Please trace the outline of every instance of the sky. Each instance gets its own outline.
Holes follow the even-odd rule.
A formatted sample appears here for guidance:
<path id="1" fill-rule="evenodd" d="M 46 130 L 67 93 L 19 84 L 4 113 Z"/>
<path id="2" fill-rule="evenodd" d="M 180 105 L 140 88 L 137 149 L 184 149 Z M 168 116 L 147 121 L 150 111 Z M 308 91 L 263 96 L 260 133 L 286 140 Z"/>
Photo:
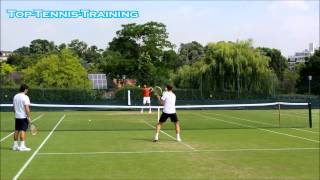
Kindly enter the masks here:
<path id="1" fill-rule="evenodd" d="M 319 1 L 308 0 L 282 1 L 265 1 L 261 0 L 257 1 L 217 1 L 211 0 L 204 1 L 162 0 L 126 0 L 100 1 L 94 0 L 80 1 L 74 0 L 44 1 L 34 0 L 30 1 L 24 0 L 13 1 L 5 0 L 1 2 L 1 45 L 0 49 L 12 51 L 20 47 L 29 45 L 32 40 L 37 39 L 46 39 L 54 42 L 58 45 L 62 43 L 68 43 L 75 38 L 85 42 L 89 45 L 97 45 L 100 49 L 105 49 L 110 41 L 115 37 L 116 31 L 121 29 L 121 24 L 134 23 L 145 23 L 151 21 L 163 22 L 166 25 L 169 36 L 169 40 L 175 44 L 178 48 L 181 43 L 187 43 L 193 41 L 197 41 L 203 45 L 213 42 L 222 41 L 232 41 L 252 39 L 254 47 L 266 47 L 279 49 L 285 57 L 308 48 L 309 43 L 313 42 L 315 46 L 319 46 Z M 9 18 L 8 14 L 6 13 L 7 9 L 30 10 L 36 9 L 53 10 L 77 10 L 81 9 L 98 10 L 138 10 L 140 17 L 135 19 L 43 19 L 29 18 L 25 19 Z"/>

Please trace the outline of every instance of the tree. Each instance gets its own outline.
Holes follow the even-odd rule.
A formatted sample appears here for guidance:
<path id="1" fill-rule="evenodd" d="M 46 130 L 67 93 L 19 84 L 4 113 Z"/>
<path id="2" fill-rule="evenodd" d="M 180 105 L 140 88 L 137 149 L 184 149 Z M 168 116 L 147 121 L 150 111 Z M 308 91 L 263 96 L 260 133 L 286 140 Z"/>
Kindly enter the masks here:
<path id="1" fill-rule="evenodd" d="M 102 56 L 100 53 L 101 49 L 100 51 L 97 46 L 94 45 L 89 47 L 84 55 L 84 59 L 89 63 L 94 64 L 98 62 L 99 62 L 99 61 Z"/>
<path id="2" fill-rule="evenodd" d="M 117 36 L 109 43 L 109 47 L 103 55 L 102 61 L 100 61 L 102 68 L 104 72 L 113 76 L 126 73 L 127 77 L 141 79 L 138 82 L 142 80 L 140 70 L 143 66 L 143 70 L 147 70 L 149 74 L 149 68 L 151 68 L 150 72 L 156 71 L 157 76 L 154 76 L 152 82 L 159 82 L 163 81 L 163 78 L 167 78 L 169 75 L 169 71 L 167 61 L 170 56 L 164 57 L 164 51 L 172 49 L 173 45 L 168 40 L 168 33 L 166 32 L 166 28 L 164 24 L 156 22 L 150 22 L 143 24 L 137 24 L 135 23 L 122 25 L 122 29 L 116 32 Z M 146 60 L 150 58 L 150 62 Z"/>
<path id="3" fill-rule="evenodd" d="M 57 52 L 57 48 L 53 41 L 49 42 L 48 40 L 37 39 L 32 41 L 31 42 L 31 43 L 29 47 L 30 51 L 30 54 L 45 54 L 53 52 Z"/>
<path id="4" fill-rule="evenodd" d="M 77 39 L 74 40 L 73 40 L 68 44 L 68 48 L 72 50 L 79 58 L 81 63 L 83 66 L 87 66 L 88 61 L 85 58 L 85 54 L 87 51 L 87 47 L 88 47 L 87 43 L 84 42 Z"/>
<path id="5" fill-rule="evenodd" d="M 21 70 L 33 65 L 40 59 L 44 56 L 51 53 L 58 52 L 58 47 L 52 41 L 50 42 L 47 40 L 40 39 L 36 39 L 32 41 L 31 42 L 28 48 L 24 46 L 13 51 L 13 55 L 12 55 L 7 59 L 8 64 L 16 66 L 18 70 Z"/>
<path id="6" fill-rule="evenodd" d="M 25 55 L 21 55 L 13 53 L 13 55 L 12 55 L 8 58 L 7 63 L 11 65 L 16 67 L 18 69 L 16 70 L 21 70 L 33 65 L 42 57 L 45 56 L 40 54 Z"/>
<path id="7" fill-rule="evenodd" d="M 298 72 L 286 70 L 284 73 L 283 78 L 281 85 L 281 86 L 283 93 L 294 93 L 296 92 L 296 88 L 297 80 L 299 79 L 299 75 Z"/>
<path id="8" fill-rule="evenodd" d="M 228 92 L 229 97 L 237 92 L 257 94 L 271 95 L 274 90 L 277 80 L 276 75 L 268 68 L 269 58 L 263 55 L 257 50 L 252 47 L 252 41 L 238 41 L 236 42 L 225 42 L 209 43 L 205 49 L 205 57 L 190 65 L 185 65 L 179 68 L 177 75 L 175 77 L 175 86 L 186 88 L 198 88 L 207 92 L 223 93 Z"/>
<path id="9" fill-rule="evenodd" d="M 178 61 L 179 56 L 178 55 L 174 50 L 166 50 L 168 51 L 164 51 L 162 61 L 164 64 L 165 68 L 172 70 L 176 70 L 180 65 Z"/>
<path id="10" fill-rule="evenodd" d="M 136 75 L 138 84 L 144 85 L 142 84 L 154 85 L 155 81 L 156 68 L 154 66 L 151 62 L 151 58 L 148 53 L 142 53 L 139 59 L 138 60 L 138 68 L 136 72 Z"/>
<path id="11" fill-rule="evenodd" d="M 91 87 L 90 82 L 87 77 L 87 73 L 85 69 L 81 65 L 77 56 L 75 56 L 69 49 L 65 49 L 60 52 L 51 54 L 47 56 L 42 58 L 34 65 L 22 71 L 24 76 L 23 77 L 25 82 L 31 86 L 45 88 L 73 88 L 86 89 Z"/>
<path id="12" fill-rule="evenodd" d="M 29 47 L 24 46 L 22 47 L 17 49 L 13 52 L 15 55 L 26 56 L 31 54 L 30 49 Z"/>
<path id="13" fill-rule="evenodd" d="M 298 86 L 298 92 L 303 93 L 307 93 L 308 91 L 308 85 L 309 81 L 308 76 L 312 76 L 311 85 L 311 93 L 319 95 L 320 93 L 320 49 L 317 49 L 313 55 L 309 58 L 306 59 L 306 61 L 305 65 L 301 67 L 299 71 L 300 77 L 298 81 L 297 88 Z"/>
<path id="14" fill-rule="evenodd" d="M 181 44 L 179 50 L 179 61 L 180 65 L 189 65 L 194 63 L 199 60 L 203 57 L 204 57 L 204 47 L 199 43 L 195 41 L 190 42 L 192 43 Z"/>
<path id="15" fill-rule="evenodd" d="M 269 63 L 269 67 L 275 72 L 279 80 L 283 80 L 283 77 L 285 72 L 288 68 L 288 62 L 286 58 L 282 56 L 281 52 L 280 51 L 276 49 L 272 49 L 264 47 L 260 47 L 262 48 L 257 48 L 262 54 L 263 55 L 268 56 L 270 59 Z"/>
<path id="16" fill-rule="evenodd" d="M 91 65 L 99 62 L 101 57 L 102 57 L 101 52 L 103 50 L 98 49 L 98 47 L 94 45 L 93 45 L 89 47 L 87 43 L 84 42 L 77 39 L 74 40 L 73 40 L 68 44 L 68 48 L 72 50 L 80 59 L 81 64 L 86 68 L 89 68 L 90 66 Z"/>
<path id="17" fill-rule="evenodd" d="M 14 85 L 14 82 L 9 78 L 9 74 L 15 71 L 16 71 L 16 67 L 11 65 L 4 62 L 0 62 L 0 74 L 1 84 L 4 85 Z"/>
<path id="18" fill-rule="evenodd" d="M 148 52 L 153 63 L 160 61 L 163 54 L 163 50 L 167 48 L 173 48 L 174 45 L 168 40 L 168 34 L 166 30 L 166 26 L 162 23 L 152 21 L 141 25 L 135 23 L 122 25 L 122 29 L 116 32 L 117 36 L 113 41 L 109 43 L 110 49 L 114 51 L 118 51 L 126 58 L 140 58 L 140 53 L 144 52 Z"/>
<path id="19" fill-rule="evenodd" d="M 103 56 L 100 62 L 99 63 L 99 69 L 100 69 L 108 75 L 108 77 L 114 78 L 118 78 L 123 75 L 125 75 L 130 78 L 134 77 L 135 73 L 137 69 L 137 62 L 136 64 L 134 60 L 124 58 L 119 52 L 115 52 L 110 50 L 108 50 L 103 53 Z"/>
<path id="20" fill-rule="evenodd" d="M 140 48 L 136 41 L 132 39 L 129 37 L 115 37 L 109 44 L 109 48 L 107 49 L 115 52 L 119 52 L 124 58 L 129 59 L 135 59 L 139 58 L 140 52 Z"/>

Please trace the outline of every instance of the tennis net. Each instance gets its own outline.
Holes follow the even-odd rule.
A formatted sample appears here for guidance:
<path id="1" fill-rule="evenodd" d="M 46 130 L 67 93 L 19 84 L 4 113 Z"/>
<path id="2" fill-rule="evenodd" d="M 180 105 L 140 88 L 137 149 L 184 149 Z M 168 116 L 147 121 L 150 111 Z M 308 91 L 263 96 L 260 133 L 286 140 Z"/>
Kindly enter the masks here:
<path id="1" fill-rule="evenodd" d="M 198 105 L 190 105 L 176 106 L 178 119 L 180 120 L 182 130 L 196 130 L 219 129 L 246 128 L 301 128 L 312 127 L 311 104 L 307 103 L 296 103 L 275 102 L 271 103 L 245 104 Z M 100 105 L 73 105 L 51 104 L 31 104 L 33 118 L 38 126 L 40 131 L 50 131 L 54 125 L 61 116 L 66 115 L 66 117 L 55 131 L 110 131 L 133 130 L 148 130 L 153 129 L 162 112 L 162 106 L 150 106 L 153 113 L 149 114 L 149 106 L 122 106 Z M 12 131 L 14 127 L 13 115 L 12 112 L 5 112 L 1 111 L 1 131 Z M 171 123 L 166 123 L 163 129 L 175 129 Z M 1 109 L 12 108 L 12 104 L 1 104 Z M 141 114 L 141 109 L 145 110 Z"/>

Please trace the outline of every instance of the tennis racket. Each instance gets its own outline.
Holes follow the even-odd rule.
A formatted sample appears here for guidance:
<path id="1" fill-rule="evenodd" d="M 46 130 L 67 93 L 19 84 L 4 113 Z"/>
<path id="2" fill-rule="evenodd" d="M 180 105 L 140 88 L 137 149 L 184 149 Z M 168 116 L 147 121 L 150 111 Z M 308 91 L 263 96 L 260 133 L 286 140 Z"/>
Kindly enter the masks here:
<path id="1" fill-rule="evenodd" d="M 31 135 L 36 135 L 38 133 L 38 129 L 36 125 L 33 123 L 31 123 L 29 127 L 29 128 Z"/>
<path id="2" fill-rule="evenodd" d="M 162 90 L 159 86 L 155 86 L 153 89 L 154 94 L 157 96 L 161 96 L 162 94 Z"/>

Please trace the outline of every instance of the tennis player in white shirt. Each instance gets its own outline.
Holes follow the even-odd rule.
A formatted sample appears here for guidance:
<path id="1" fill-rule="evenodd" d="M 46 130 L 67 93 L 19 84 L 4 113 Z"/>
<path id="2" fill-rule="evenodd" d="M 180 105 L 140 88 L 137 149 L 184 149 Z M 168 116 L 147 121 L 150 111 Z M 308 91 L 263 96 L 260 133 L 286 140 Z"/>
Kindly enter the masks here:
<path id="1" fill-rule="evenodd" d="M 159 120 L 156 126 L 156 132 L 154 138 L 154 140 L 155 142 L 159 140 L 159 134 L 161 127 L 161 126 L 170 116 L 171 122 L 173 122 L 175 124 L 176 134 L 176 140 L 179 142 L 181 142 L 180 133 L 180 126 L 178 118 L 176 112 L 175 104 L 176 102 L 176 96 L 172 91 L 173 87 L 171 85 L 167 85 L 166 87 L 166 91 L 163 93 L 162 97 L 158 96 L 157 97 L 160 103 L 160 104 L 164 106 L 163 111 Z"/>
<path id="2" fill-rule="evenodd" d="M 26 132 L 31 121 L 30 108 L 29 109 L 30 102 L 29 97 L 25 94 L 27 94 L 29 88 L 26 84 L 22 84 L 20 88 L 20 93 L 16 94 L 13 99 L 13 103 L 15 114 L 15 124 L 14 141 L 12 149 L 16 151 L 30 151 L 31 149 L 27 147 L 26 147 L 25 143 L 26 137 Z M 19 147 L 18 141 L 20 137 L 20 145 Z"/>

